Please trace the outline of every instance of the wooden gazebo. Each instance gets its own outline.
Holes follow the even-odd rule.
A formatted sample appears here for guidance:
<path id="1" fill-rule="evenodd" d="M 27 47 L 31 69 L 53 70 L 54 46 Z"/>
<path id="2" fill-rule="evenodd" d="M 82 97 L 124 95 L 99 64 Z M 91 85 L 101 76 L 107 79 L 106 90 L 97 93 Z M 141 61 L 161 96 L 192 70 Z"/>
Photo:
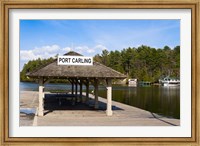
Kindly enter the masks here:
<path id="1" fill-rule="evenodd" d="M 80 97 L 82 97 L 82 86 L 85 85 L 86 87 L 86 100 L 90 99 L 89 98 L 89 86 L 90 82 L 94 87 L 95 103 L 95 108 L 98 108 L 98 86 L 101 81 L 106 87 L 107 89 L 107 107 L 106 114 L 109 116 L 113 115 L 112 114 L 112 79 L 122 79 L 126 78 L 126 76 L 106 66 L 105 66 L 98 62 L 93 62 L 93 66 L 89 66 L 59 65 L 57 63 L 57 59 L 54 60 L 54 61 L 41 68 L 40 68 L 29 73 L 26 75 L 32 78 L 37 78 L 39 81 L 39 101 L 38 116 L 43 116 L 44 114 L 44 90 L 44 84 L 48 82 L 49 80 L 54 79 L 68 79 L 70 82 L 72 86 L 71 93 L 76 96 L 77 96 L 78 85 L 79 87 L 80 91 Z M 63 55 L 76 56 L 83 56 L 75 52 L 71 51 Z M 75 86 L 75 91 L 74 89 Z"/>

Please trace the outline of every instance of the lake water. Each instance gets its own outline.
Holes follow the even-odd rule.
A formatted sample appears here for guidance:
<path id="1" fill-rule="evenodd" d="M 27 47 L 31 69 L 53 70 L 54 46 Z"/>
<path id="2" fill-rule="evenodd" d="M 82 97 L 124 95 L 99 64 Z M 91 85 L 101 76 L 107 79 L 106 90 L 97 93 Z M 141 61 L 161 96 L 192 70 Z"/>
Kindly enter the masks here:
<path id="1" fill-rule="evenodd" d="M 166 116 L 166 117 L 170 117 L 179 119 L 180 117 L 180 87 L 165 87 L 159 86 L 139 87 L 130 87 L 126 85 L 113 85 L 112 96 L 114 101 L 116 101 L 129 105 L 136 107 L 155 113 Z M 54 90 L 71 90 L 71 85 L 65 84 L 47 84 L 45 87 L 45 91 Z M 20 90 L 38 91 L 38 84 L 34 83 L 32 83 L 20 82 Z M 99 89 L 99 96 L 106 98 L 106 88 L 100 84 Z M 93 86 L 90 86 L 90 93 L 93 89 L 94 90 Z M 83 86 L 83 91 L 85 90 L 85 86 Z"/>

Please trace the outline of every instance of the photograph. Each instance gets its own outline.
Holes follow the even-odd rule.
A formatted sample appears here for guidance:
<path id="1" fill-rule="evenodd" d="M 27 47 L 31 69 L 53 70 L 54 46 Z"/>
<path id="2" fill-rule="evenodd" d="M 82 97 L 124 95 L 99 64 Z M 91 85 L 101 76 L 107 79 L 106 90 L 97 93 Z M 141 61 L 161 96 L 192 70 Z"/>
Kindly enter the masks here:
<path id="1" fill-rule="evenodd" d="M 180 54 L 181 50 L 180 43 L 180 20 L 168 20 L 164 19 L 156 20 L 97 20 L 20 20 L 20 87 L 20 94 L 19 99 L 20 103 L 20 126 L 180 126 Z"/>
<path id="2" fill-rule="evenodd" d="M 154 2 L 150 0 L 137 1 L 133 0 L 127 1 L 113 0 L 92 2 L 88 0 L 84 1 L 49 1 L 43 0 L 39 1 L 31 0 L 27 2 L 18 0 L 14 1 L 0 0 L 2 14 L 0 32 L 1 37 L 0 62 L 1 67 L 0 74 L 0 120 L 1 124 L 0 145 L 14 145 L 18 144 L 29 145 L 95 145 L 163 145 L 199 145 L 199 121 L 198 116 L 200 111 L 198 106 L 199 102 L 198 94 L 199 82 L 198 71 L 199 57 L 199 2 L 194 0 L 188 1 L 174 1 Z"/>

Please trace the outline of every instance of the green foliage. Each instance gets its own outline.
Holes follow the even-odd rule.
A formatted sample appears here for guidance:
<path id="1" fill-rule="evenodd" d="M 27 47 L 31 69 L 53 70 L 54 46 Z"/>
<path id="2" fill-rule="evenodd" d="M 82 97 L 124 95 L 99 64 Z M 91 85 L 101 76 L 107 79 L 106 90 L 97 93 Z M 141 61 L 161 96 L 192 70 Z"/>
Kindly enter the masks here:
<path id="1" fill-rule="evenodd" d="M 27 73 L 39 68 L 46 65 L 47 64 L 53 61 L 54 59 L 52 57 L 48 59 L 43 59 L 37 58 L 39 59 L 29 61 L 27 64 L 24 64 L 23 69 L 20 73 L 20 81 L 29 82 L 35 81 L 32 79 L 27 77 L 26 75 Z"/>
<path id="2" fill-rule="evenodd" d="M 27 73 L 38 69 L 44 66 L 45 66 L 50 63 L 54 61 L 54 60 L 52 57 L 47 59 L 43 59 L 37 58 L 39 59 L 29 61 L 26 65 L 25 63 L 23 69 L 20 73 L 20 81 L 25 82 L 35 82 L 35 80 L 26 76 Z M 66 83 L 70 82 L 66 79 L 54 79 L 49 82 L 51 83 Z M 59 55 L 54 56 L 56 57 Z"/>
<path id="3" fill-rule="evenodd" d="M 179 77 L 180 75 L 180 46 L 177 46 L 173 49 L 167 46 L 161 49 L 157 49 L 142 45 L 143 46 L 141 46 L 137 48 L 129 48 L 131 47 L 121 50 L 123 51 L 114 51 L 108 52 L 107 50 L 103 50 L 101 55 L 97 54 L 96 56 L 95 54 L 94 60 L 99 62 L 116 70 L 127 75 L 128 75 L 129 78 L 136 78 L 142 81 L 144 81 L 157 82 L 159 78 L 170 75 L 170 76 L 175 77 Z"/>
<path id="4" fill-rule="evenodd" d="M 142 45 L 143 46 L 141 46 L 137 48 L 127 48 L 120 51 L 111 51 L 103 50 L 101 55 L 98 54 L 94 56 L 94 61 L 95 61 L 99 62 L 120 72 L 127 75 L 130 78 L 136 78 L 140 80 L 141 81 L 147 81 L 154 82 L 158 81 L 159 78 L 170 75 L 172 77 L 179 77 L 180 75 L 180 46 L 177 46 L 173 49 L 167 46 L 161 49 L 157 49 Z M 29 61 L 28 63 L 24 65 L 23 69 L 20 73 L 20 81 L 33 81 L 33 79 L 27 78 L 26 73 L 30 72 L 47 64 L 53 61 L 53 58 L 46 59 L 42 59 L 38 58 L 39 59 Z M 52 82 L 66 82 L 66 80 L 55 80 Z"/>

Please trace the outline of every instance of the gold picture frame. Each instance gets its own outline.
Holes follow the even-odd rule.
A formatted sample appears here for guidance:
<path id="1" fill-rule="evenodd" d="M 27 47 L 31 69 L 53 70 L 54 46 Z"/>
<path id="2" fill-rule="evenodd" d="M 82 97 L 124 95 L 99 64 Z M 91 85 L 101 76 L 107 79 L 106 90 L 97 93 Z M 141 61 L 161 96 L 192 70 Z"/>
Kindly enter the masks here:
<path id="1" fill-rule="evenodd" d="M 96 144 L 103 145 L 123 145 L 127 144 L 140 145 L 145 145 L 149 144 L 154 145 L 199 145 L 199 124 L 200 108 L 198 105 L 200 104 L 199 99 L 199 75 L 198 77 L 199 69 L 199 57 L 200 53 L 199 49 L 199 16 L 200 10 L 199 6 L 200 2 L 199 0 L 195 0 L 187 1 L 189 0 L 157 1 L 148 1 L 144 0 L 142 1 L 132 0 L 128 1 L 112 0 L 100 0 L 94 1 L 88 0 L 84 1 L 62 0 L 53 1 L 47 0 L 31 0 L 27 1 L 15 0 L 1 0 L 1 38 L 0 61 L 0 65 L 2 69 L 0 71 L 0 99 L 1 103 L 0 107 L 1 135 L 1 145 L 14 145 L 19 144 L 29 145 L 34 144 L 32 145 L 57 144 L 70 145 L 74 144 L 81 145 L 92 145 Z M 191 40 L 192 44 L 192 103 L 192 115 L 191 119 L 192 123 L 192 137 L 188 138 L 172 138 L 168 137 L 160 138 L 138 138 L 134 137 L 128 138 L 119 138 L 115 137 L 111 138 L 106 137 L 98 138 L 41 138 L 37 138 L 35 137 L 31 138 L 9 137 L 9 97 L 9 87 L 9 72 L 8 68 L 9 64 L 8 62 L 9 56 L 8 50 L 9 46 L 9 18 L 8 20 L 9 9 L 14 9 L 44 9 L 51 8 L 55 9 L 72 8 L 89 8 L 98 9 L 102 8 L 127 9 L 191 9 L 192 17 L 192 36 Z"/>

